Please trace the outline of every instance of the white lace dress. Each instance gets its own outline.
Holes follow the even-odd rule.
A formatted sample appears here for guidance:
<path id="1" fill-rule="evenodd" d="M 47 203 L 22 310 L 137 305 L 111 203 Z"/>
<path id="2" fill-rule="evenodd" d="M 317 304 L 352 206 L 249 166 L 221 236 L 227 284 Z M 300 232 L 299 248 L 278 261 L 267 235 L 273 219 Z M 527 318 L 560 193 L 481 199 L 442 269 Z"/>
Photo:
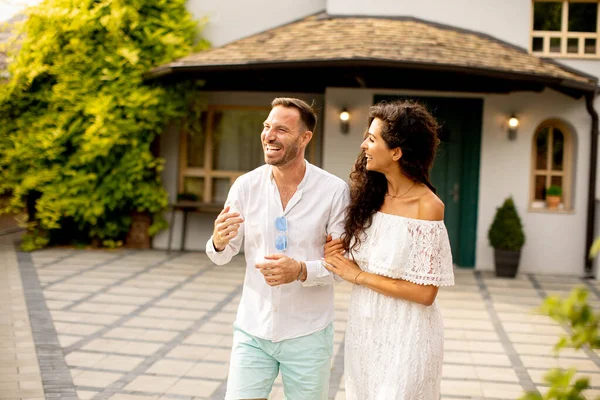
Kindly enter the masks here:
<path id="1" fill-rule="evenodd" d="M 443 357 L 443 320 L 436 303 L 428 307 L 409 301 L 389 297 L 362 286 L 354 286 L 351 296 L 345 346 L 346 400 L 439 400 Z M 454 284 L 453 265 L 448 235 L 443 221 L 425 221 L 377 212 L 373 216 L 372 226 L 366 230 L 366 237 L 358 251 L 353 253 L 354 258 L 363 271 L 425 285 L 448 286 Z"/>

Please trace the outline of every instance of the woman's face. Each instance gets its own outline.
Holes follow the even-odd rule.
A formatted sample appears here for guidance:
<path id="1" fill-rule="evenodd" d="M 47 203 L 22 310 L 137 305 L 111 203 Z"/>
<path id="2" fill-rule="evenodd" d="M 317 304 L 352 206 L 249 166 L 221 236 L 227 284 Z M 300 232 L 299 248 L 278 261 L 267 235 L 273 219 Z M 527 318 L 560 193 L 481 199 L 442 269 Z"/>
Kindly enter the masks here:
<path id="1" fill-rule="evenodd" d="M 368 130 L 367 135 L 361 145 L 361 149 L 364 150 L 366 158 L 366 167 L 367 171 L 385 172 L 393 165 L 398 161 L 393 159 L 394 155 L 398 153 L 398 149 L 389 149 L 387 144 L 381 136 L 381 129 L 383 122 L 379 119 L 375 118 L 372 122 Z"/>

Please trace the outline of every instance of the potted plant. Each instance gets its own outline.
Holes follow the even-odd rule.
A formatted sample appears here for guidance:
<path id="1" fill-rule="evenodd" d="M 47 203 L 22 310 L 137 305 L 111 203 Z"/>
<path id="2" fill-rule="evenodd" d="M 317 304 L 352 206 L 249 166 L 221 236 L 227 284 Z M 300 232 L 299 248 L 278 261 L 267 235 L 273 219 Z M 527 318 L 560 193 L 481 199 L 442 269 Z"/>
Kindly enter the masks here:
<path id="1" fill-rule="evenodd" d="M 187 192 L 182 192 L 177 194 L 177 199 L 176 197 L 177 202 L 186 202 L 184 201 L 191 202 L 195 202 L 199 201 L 199 197 L 195 193 Z"/>
<path id="2" fill-rule="evenodd" d="M 562 192 L 562 188 L 559 186 L 555 185 L 551 185 L 546 191 L 546 202 L 548 209 L 557 209 L 561 201 Z"/>
<path id="3" fill-rule="evenodd" d="M 506 199 L 501 207 L 497 208 L 496 214 L 488 232 L 488 237 L 490 245 L 494 248 L 494 256 L 496 276 L 503 277 L 515 277 L 518 269 L 521 253 L 521 249 L 525 242 L 525 237 L 520 218 L 515 207 L 513 199 L 510 197 Z"/>

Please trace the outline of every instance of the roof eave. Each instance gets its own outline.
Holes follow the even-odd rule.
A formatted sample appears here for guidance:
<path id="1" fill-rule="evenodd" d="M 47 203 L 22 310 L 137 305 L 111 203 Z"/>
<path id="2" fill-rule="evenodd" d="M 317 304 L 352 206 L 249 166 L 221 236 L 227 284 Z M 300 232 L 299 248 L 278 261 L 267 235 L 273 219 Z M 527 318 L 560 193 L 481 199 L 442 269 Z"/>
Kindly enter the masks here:
<path id="1" fill-rule="evenodd" d="M 512 81 L 526 81 L 540 83 L 556 88 L 564 87 L 570 92 L 574 91 L 581 95 L 595 92 L 598 88 L 597 80 L 588 83 L 570 79 L 559 78 L 552 76 L 495 69 L 447 64 L 440 64 L 385 60 L 379 60 L 354 57 L 356 58 L 286 61 L 264 61 L 222 64 L 204 64 L 177 62 L 154 68 L 145 75 L 146 81 L 171 75 L 208 72 L 240 71 L 282 68 L 304 68 L 317 69 L 327 67 L 351 67 L 355 68 L 370 67 L 415 68 L 432 71 L 454 72 L 505 79 Z"/>

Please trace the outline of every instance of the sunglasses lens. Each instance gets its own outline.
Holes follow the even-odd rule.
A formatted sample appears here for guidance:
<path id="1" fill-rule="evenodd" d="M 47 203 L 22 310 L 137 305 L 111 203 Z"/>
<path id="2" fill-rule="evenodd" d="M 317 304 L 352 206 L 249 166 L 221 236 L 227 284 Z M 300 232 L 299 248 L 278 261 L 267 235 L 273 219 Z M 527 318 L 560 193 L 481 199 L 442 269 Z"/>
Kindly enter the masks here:
<path id="1" fill-rule="evenodd" d="M 287 220 L 285 216 L 282 216 L 275 219 L 275 226 L 278 231 L 282 231 L 283 232 L 287 231 Z"/>
<path id="2" fill-rule="evenodd" d="M 278 251 L 281 251 L 286 250 L 287 246 L 287 236 L 283 235 L 276 237 L 276 239 L 275 246 Z"/>

